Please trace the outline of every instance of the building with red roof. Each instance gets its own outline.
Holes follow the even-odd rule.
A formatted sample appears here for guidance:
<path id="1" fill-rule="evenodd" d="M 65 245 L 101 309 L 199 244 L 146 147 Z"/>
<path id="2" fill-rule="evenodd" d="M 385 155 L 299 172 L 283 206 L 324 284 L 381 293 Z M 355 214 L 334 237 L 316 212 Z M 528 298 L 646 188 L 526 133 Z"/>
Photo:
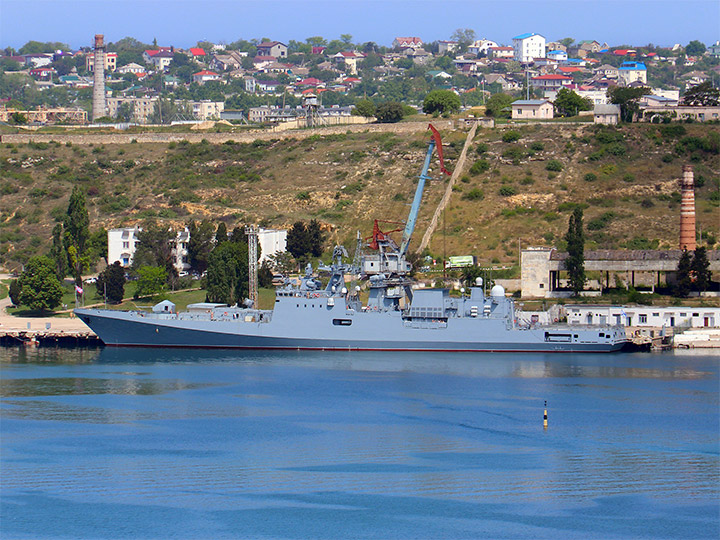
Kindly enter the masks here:
<path id="1" fill-rule="evenodd" d="M 198 82 L 196 83 L 202 84 L 209 81 L 216 81 L 221 79 L 220 75 L 214 71 L 206 70 L 201 71 L 193 74 L 193 82 Z"/>
<path id="2" fill-rule="evenodd" d="M 190 48 L 189 51 L 194 58 L 204 57 L 208 56 L 207 55 L 204 49 L 200 48 Z"/>

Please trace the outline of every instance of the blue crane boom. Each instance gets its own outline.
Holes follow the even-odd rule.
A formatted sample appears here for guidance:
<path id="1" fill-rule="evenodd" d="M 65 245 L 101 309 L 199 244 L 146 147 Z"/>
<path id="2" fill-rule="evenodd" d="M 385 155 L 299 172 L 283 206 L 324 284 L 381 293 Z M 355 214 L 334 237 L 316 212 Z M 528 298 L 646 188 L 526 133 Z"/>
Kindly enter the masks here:
<path id="1" fill-rule="evenodd" d="M 414 231 L 424 189 L 425 183 L 429 178 L 427 175 L 432 154 L 435 147 L 435 139 L 431 137 L 422 171 L 420 175 L 417 187 L 405 227 L 400 248 L 400 255 L 404 256 L 407 252 L 412 235 Z"/>

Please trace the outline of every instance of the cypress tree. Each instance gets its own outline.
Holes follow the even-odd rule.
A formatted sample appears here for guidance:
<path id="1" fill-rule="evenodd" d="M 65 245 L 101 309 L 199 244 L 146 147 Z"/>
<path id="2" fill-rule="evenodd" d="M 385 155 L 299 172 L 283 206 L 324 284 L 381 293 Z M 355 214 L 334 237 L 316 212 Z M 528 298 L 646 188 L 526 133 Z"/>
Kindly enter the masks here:
<path id="1" fill-rule="evenodd" d="M 711 273 L 709 269 L 709 263 L 705 247 L 702 246 L 695 249 L 691 265 L 691 271 L 695 279 L 694 286 L 695 290 L 702 292 L 706 291 L 710 285 L 711 277 Z"/>
<path id="2" fill-rule="evenodd" d="M 219 245 L 224 242 L 228 241 L 228 236 L 227 227 L 224 222 L 219 222 L 215 235 L 215 246 Z"/>
<path id="3" fill-rule="evenodd" d="M 65 246 L 72 271 L 77 285 L 81 285 L 82 279 L 82 272 L 89 266 L 89 260 L 87 252 L 87 243 L 90 236 L 89 227 L 89 217 L 86 206 L 85 196 L 83 190 L 75 185 L 71 194 L 67 211 L 64 222 L 65 238 Z"/>
<path id="4" fill-rule="evenodd" d="M 584 263 L 584 244 L 583 221 L 583 210 L 580 208 L 576 208 L 569 220 L 568 230 L 565 237 L 567 245 L 568 256 L 565 262 L 565 267 L 568 272 L 570 287 L 576 297 L 583 289 L 586 281 Z"/>
<path id="5" fill-rule="evenodd" d="M 679 260 L 677 269 L 675 289 L 674 295 L 678 297 L 687 297 L 692 287 L 691 270 L 692 266 L 691 255 L 687 250 L 684 250 Z"/>
<path id="6" fill-rule="evenodd" d="M 68 272 L 68 257 L 63 244 L 63 230 L 62 225 L 58 223 L 53 229 L 52 234 L 53 235 L 52 244 L 50 251 L 50 257 L 55 263 L 57 277 L 61 281 L 64 279 Z"/>

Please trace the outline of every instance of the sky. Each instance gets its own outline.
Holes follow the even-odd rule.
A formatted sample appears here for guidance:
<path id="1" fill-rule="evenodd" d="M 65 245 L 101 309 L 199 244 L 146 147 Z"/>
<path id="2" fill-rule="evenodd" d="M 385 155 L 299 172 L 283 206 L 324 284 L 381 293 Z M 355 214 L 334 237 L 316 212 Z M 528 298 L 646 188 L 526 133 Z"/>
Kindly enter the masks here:
<path id="1" fill-rule="evenodd" d="M 205 40 L 217 43 L 229 43 L 238 39 L 266 38 L 284 42 L 315 36 L 336 39 L 342 34 L 351 34 L 354 43 L 372 41 L 389 47 L 395 36 L 419 36 L 425 41 L 449 39 L 457 28 L 473 29 L 477 36 L 510 45 L 513 36 L 528 32 L 539 32 L 549 41 L 570 37 L 577 40 L 594 39 L 612 46 L 625 44 L 638 46 L 652 44 L 665 46 L 697 40 L 709 45 L 720 39 L 720 0 L 413 0 L 54 0 L 0 0 L 0 47 L 13 47 L 17 49 L 30 40 L 67 43 L 73 49 L 91 45 L 94 34 L 104 34 L 107 43 L 131 36 L 143 42 L 185 48 Z"/>

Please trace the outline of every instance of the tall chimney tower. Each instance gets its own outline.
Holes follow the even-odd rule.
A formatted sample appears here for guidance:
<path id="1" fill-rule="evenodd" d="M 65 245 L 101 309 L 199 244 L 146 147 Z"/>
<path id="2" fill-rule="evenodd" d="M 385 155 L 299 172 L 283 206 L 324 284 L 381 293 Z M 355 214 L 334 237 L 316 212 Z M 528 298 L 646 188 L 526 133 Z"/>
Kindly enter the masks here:
<path id="1" fill-rule="evenodd" d="M 104 75 L 105 59 L 105 52 L 104 35 L 96 33 L 94 41 L 94 71 L 93 104 L 92 118 L 94 122 L 99 118 L 106 115 L 105 77 Z"/>
<path id="2" fill-rule="evenodd" d="M 681 181 L 681 196 L 680 241 L 680 250 L 694 251 L 696 248 L 696 223 L 694 193 L 694 180 L 693 169 L 691 165 L 685 165 L 683 168 L 683 177 Z"/>

